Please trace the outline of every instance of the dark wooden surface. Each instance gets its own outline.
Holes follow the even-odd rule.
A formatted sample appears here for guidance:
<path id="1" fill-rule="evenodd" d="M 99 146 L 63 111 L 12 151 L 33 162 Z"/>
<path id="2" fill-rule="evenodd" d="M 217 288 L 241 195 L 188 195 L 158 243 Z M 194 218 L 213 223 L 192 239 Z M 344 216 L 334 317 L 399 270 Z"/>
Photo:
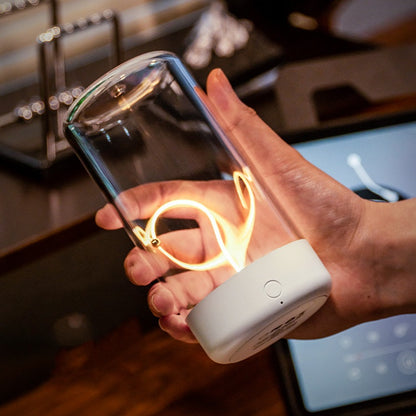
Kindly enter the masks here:
<path id="1" fill-rule="evenodd" d="M 0 407 L 0 416 L 73 416 L 89 416 L 93 415 L 112 416 L 136 415 L 145 416 L 221 415 L 246 416 L 283 416 L 287 414 L 269 352 L 265 351 L 243 362 L 229 365 L 216 364 L 209 359 L 198 345 L 182 343 L 174 340 L 157 328 L 143 334 L 136 320 L 130 320 L 98 342 L 85 344 L 72 350 L 62 351 L 57 358 L 56 368 L 51 378 L 32 391 Z"/>
<path id="2" fill-rule="evenodd" d="M 79 165 L 75 165 L 63 175 L 58 176 L 52 180 L 39 177 L 39 173 L 24 171 L 4 165 L 0 162 L 0 188 L 2 192 L 0 199 L 0 279 L 2 274 L 18 266 L 23 262 L 27 262 L 65 244 L 70 244 L 73 240 L 92 232 L 94 225 L 94 213 L 104 203 L 104 199 L 95 185 Z"/>
<path id="3" fill-rule="evenodd" d="M 289 416 L 280 385 L 276 368 L 269 350 L 265 350 L 242 362 L 228 365 L 216 364 L 209 359 L 198 345 L 179 343 L 157 328 L 143 333 L 136 319 L 131 319 L 99 341 L 86 343 L 79 347 L 61 351 L 57 357 L 54 373 L 49 379 L 35 389 L 0 406 L 0 416 L 89 416 L 93 415 L 108 416 L 213 416 Z M 416 416 L 413 410 L 407 416 Z"/>

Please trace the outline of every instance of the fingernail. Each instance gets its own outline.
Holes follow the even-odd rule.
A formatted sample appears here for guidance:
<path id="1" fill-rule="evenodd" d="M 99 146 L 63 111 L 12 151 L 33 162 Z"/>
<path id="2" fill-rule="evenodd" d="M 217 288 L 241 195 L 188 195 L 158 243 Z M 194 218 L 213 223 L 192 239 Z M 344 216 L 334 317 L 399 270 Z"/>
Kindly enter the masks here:
<path id="1" fill-rule="evenodd" d="M 229 91 L 233 91 L 233 89 L 226 75 L 225 74 L 222 69 L 218 68 L 217 68 L 213 70 L 216 81 L 221 84 L 221 87 L 229 92 Z"/>
<path id="2" fill-rule="evenodd" d="M 163 324 L 162 319 L 159 319 L 158 322 L 160 329 L 166 332 L 166 328 Z"/>
<path id="3" fill-rule="evenodd" d="M 150 300 L 151 308 L 154 312 L 158 313 L 162 313 L 157 305 L 160 301 L 160 297 L 156 294 L 154 294 L 151 298 Z"/>
<path id="4" fill-rule="evenodd" d="M 214 101 L 216 106 L 223 112 L 227 112 L 232 106 L 234 101 L 239 100 L 233 89 L 228 79 L 224 73 L 221 69 L 217 68 L 212 71 L 212 74 L 214 83 L 211 84 L 208 90 L 208 96 Z"/>

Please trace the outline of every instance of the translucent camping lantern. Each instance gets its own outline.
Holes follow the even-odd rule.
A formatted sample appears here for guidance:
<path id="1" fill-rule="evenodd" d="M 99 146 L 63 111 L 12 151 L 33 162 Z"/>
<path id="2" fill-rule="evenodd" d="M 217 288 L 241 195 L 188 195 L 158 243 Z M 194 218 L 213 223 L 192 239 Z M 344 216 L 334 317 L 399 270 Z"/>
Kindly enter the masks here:
<path id="1" fill-rule="evenodd" d="M 206 352 L 215 362 L 226 363 L 240 361 L 267 347 L 302 323 L 324 304 L 330 292 L 330 276 L 308 242 L 299 235 L 278 202 L 272 200 L 256 171 L 235 138 L 226 135 L 210 110 L 208 99 L 179 59 L 173 54 L 161 51 L 138 56 L 112 70 L 86 89 L 69 110 L 66 123 L 66 136 L 92 178 L 97 182 L 107 199 L 116 209 L 129 236 L 138 247 L 151 253 L 157 261 L 167 264 L 166 276 L 184 273 L 181 284 L 209 278 L 220 284 L 187 312 L 187 324 Z"/>

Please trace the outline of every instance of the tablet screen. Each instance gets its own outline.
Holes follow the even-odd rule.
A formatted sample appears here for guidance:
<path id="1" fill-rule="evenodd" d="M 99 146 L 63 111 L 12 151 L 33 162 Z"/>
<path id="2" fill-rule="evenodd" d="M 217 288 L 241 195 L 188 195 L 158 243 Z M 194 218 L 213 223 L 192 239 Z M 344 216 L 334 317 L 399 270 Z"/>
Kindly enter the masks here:
<path id="1" fill-rule="evenodd" d="M 363 324 L 327 338 L 309 341 L 289 340 L 288 345 L 301 397 L 305 409 L 312 413 L 376 399 L 414 390 L 416 396 L 416 315 L 401 315 L 382 320 Z M 416 122 L 408 122 L 400 124 L 302 143 L 294 146 L 304 157 L 345 185 L 366 198 L 390 202 L 416 196 Z"/>
<path id="2" fill-rule="evenodd" d="M 412 315 L 403 315 L 360 325 L 344 332 L 324 339 L 311 341 L 289 341 L 289 345 L 305 407 L 309 412 L 314 412 L 374 399 L 416 389 L 416 317 Z"/>

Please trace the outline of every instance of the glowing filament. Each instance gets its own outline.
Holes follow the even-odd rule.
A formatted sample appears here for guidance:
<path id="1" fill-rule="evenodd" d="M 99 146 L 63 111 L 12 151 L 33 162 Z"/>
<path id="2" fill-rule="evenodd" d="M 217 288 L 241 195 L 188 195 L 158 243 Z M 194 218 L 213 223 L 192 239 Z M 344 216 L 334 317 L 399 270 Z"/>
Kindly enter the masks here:
<path id="1" fill-rule="evenodd" d="M 238 227 L 234 225 L 217 213 L 209 209 L 201 203 L 193 200 L 185 199 L 174 200 L 166 203 L 157 209 L 148 221 L 145 229 L 135 225 L 133 231 L 145 247 L 158 251 L 178 266 L 189 270 L 202 271 L 222 266 L 228 263 L 237 271 L 241 270 L 244 266 L 247 251 L 254 225 L 255 215 L 255 200 L 253 191 L 250 185 L 251 179 L 248 172 L 243 173 L 236 171 L 233 174 L 234 183 L 240 204 L 247 213 L 244 223 Z M 175 257 L 170 253 L 164 249 L 157 235 L 156 228 L 158 220 L 165 212 L 174 208 L 186 208 L 188 207 L 193 208 L 202 212 L 208 219 L 213 231 L 216 240 L 220 249 L 219 254 L 211 259 L 203 262 L 194 264 L 185 262 Z M 245 197 L 243 187 L 247 192 L 247 197 Z"/>

